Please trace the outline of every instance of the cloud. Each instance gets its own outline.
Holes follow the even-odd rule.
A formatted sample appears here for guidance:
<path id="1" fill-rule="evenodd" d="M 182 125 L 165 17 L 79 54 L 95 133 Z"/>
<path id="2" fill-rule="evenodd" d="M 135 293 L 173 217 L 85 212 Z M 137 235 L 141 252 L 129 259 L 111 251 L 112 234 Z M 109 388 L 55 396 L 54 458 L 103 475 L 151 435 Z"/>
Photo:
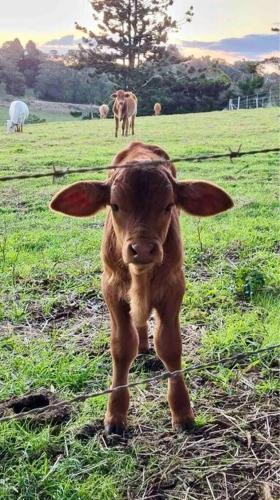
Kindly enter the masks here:
<path id="1" fill-rule="evenodd" d="M 182 48 L 186 48 L 201 49 L 205 51 L 229 53 L 231 56 L 234 55 L 238 58 L 242 57 L 253 58 L 260 58 L 275 52 L 279 49 L 279 38 L 277 34 L 251 34 L 238 38 L 227 38 L 217 41 L 211 41 L 207 42 L 203 41 L 192 41 L 182 40 L 180 44 Z"/>
<path id="2" fill-rule="evenodd" d="M 67 46 L 72 45 L 70 46 L 76 45 L 76 40 L 75 40 L 73 35 L 65 35 L 65 36 L 45 42 L 45 44 L 43 45 L 50 46 L 54 46 L 63 45 L 61 46 L 69 45 Z"/>
<path id="3" fill-rule="evenodd" d="M 48 53 L 52 50 L 56 50 L 59 54 L 64 54 L 69 50 L 77 48 L 79 43 L 81 42 L 81 39 L 78 39 L 73 36 L 75 35 L 68 34 L 70 35 L 65 35 L 59 38 L 53 39 L 46 42 L 40 47 L 43 51 Z"/>

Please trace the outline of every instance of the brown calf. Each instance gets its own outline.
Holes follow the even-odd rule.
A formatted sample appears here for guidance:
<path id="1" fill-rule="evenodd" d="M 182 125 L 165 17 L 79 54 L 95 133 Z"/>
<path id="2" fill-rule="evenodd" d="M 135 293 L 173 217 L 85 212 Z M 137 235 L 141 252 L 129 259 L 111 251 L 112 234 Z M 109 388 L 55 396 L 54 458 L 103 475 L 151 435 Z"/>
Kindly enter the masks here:
<path id="1" fill-rule="evenodd" d="M 119 90 L 110 96 L 115 99 L 113 106 L 113 111 L 115 118 L 115 126 L 116 124 L 115 133 L 115 137 L 118 137 L 118 132 L 119 124 L 122 120 L 122 135 L 128 135 L 129 124 L 132 130 L 132 135 L 134 135 L 134 131 L 135 119 L 137 112 L 137 97 L 131 92 L 126 92 L 122 90 Z"/>
<path id="2" fill-rule="evenodd" d="M 137 354 L 148 352 L 148 346 L 147 321 L 153 309 L 156 313 L 157 323 L 154 342 L 157 354 L 169 371 L 179 370 L 181 366 L 181 339 L 179 321 L 179 312 L 185 289 L 185 283 L 183 269 L 183 253 L 178 216 L 178 208 L 191 215 L 204 216 L 214 215 L 232 207 L 233 203 L 228 194 L 216 185 L 200 180 L 177 181 L 175 168 L 173 163 L 159 166 L 136 165 L 122 169 L 113 169 L 107 181 L 82 181 L 62 189 L 52 200 L 50 206 L 52 210 L 76 217 L 91 216 L 104 207 L 108 207 L 102 246 L 103 275 L 102 280 L 102 290 L 109 309 L 111 321 L 111 351 L 113 362 L 113 374 L 112 387 L 127 384 L 130 366 Z M 173 428 L 180 430 L 191 427 L 195 421 L 183 375 L 168 380 L 168 400 L 172 416 Z M 105 420 L 105 427 L 108 432 L 121 433 L 126 426 L 129 401 L 129 390 L 125 388 L 110 394 Z M 134 142 L 116 156 L 113 165 L 170 158 L 160 147 Z"/>
<path id="3" fill-rule="evenodd" d="M 104 104 L 102 104 L 99 108 L 99 110 L 100 118 L 103 119 L 107 118 L 109 112 L 109 108 L 108 105 Z"/>
<path id="4" fill-rule="evenodd" d="M 160 115 L 161 111 L 161 104 L 159 103 L 155 103 L 154 108 L 154 112 L 156 116 L 159 115 Z"/>

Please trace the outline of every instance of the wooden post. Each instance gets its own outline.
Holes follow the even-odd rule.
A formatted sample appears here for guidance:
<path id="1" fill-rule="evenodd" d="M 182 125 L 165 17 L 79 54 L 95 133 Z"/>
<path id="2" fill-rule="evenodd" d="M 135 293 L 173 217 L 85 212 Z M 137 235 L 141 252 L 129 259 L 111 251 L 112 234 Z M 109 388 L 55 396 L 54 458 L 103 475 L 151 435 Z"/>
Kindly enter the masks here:
<path id="1" fill-rule="evenodd" d="M 238 100 L 237 107 L 238 111 L 240 108 L 240 96 L 238 96 Z"/>
<path id="2" fill-rule="evenodd" d="M 272 107 L 272 92 L 270 88 L 269 94 L 268 107 Z"/>
<path id="3" fill-rule="evenodd" d="M 257 93 L 256 100 L 256 108 L 260 107 L 258 106 L 259 102 L 258 101 L 259 97 Z"/>
<path id="4" fill-rule="evenodd" d="M 247 95 L 246 98 L 246 109 L 248 109 L 249 99 Z"/>

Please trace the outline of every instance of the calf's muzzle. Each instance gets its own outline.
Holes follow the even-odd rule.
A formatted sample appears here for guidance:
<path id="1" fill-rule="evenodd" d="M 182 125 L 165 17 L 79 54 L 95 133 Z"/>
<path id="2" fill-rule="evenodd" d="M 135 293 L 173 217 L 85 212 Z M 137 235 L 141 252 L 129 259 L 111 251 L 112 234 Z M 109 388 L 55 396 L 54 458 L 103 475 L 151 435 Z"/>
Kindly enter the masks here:
<path id="1" fill-rule="evenodd" d="M 161 263 L 162 259 L 162 248 L 158 241 L 152 240 L 137 239 L 129 242 L 125 245 L 124 259 L 127 264 L 143 265 L 152 264 L 157 264 Z"/>

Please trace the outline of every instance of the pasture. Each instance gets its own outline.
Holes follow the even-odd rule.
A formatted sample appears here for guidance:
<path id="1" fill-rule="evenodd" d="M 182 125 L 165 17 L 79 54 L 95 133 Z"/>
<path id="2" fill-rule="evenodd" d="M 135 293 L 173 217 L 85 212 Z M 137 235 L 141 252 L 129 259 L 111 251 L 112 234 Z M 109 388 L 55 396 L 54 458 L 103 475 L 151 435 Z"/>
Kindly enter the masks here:
<path id="1" fill-rule="evenodd" d="M 276 484 L 277 460 L 277 421 L 279 385 L 276 351 L 253 357 L 236 365 L 221 365 L 190 374 L 187 379 L 196 414 L 197 427 L 191 434 L 172 432 L 166 396 L 166 380 L 132 390 L 128 432 L 124 438 L 105 437 L 102 426 L 107 398 L 103 396 L 76 405 L 65 415 L 0 424 L 0 498 L 4 500 L 20 499 L 90 500 L 155 499 L 249 499 L 265 498 L 265 489 L 276 499 L 280 494 Z M 110 385 L 111 365 L 109 349 L 108 316 L 100 292 L 101 269 L 99 256 L 104 214 L 83 220 L 67 218 L 48 212 L 48 204 L 53 194 L 63 185 L 92 175 L 79 174 L 51 182 L 51 178 L 0 183 L 0 401 L 44 389 L 63 401 L 80 392 L 104 389 Z M 235 209 L 213 218 L 203 219 L 181 216 L 187 285 L 181 316 L 185 366 L 279 343 L 279 253 L 278 170 L 277 155 L 270 153 L 236 159 L 177 164 L 178 178 L 201 178 L 216 182 L 229 192 L 235 203 Z M 114 139 L 114 120 L 103 120 L 59 122 L 25 126 L 23 134 L 6 135 L 3 126 L 0 131 L 0 176 L 63 167 L 110 165 L 113 156 L 131 141 L 131 137 Z M 137 118 L 135 140 L 161 145 L 171 156 L 222 153 L 241 144 L 243 150 L 278 147 L 277 120 L 279 108 L 256 110 Z M 158 374 L 162 367 L 152 354 L 137 359 L 131 370 L 131 381 Z M 93 178 L 102 179 L 107 173 L 99 172 Z M 0 404 L 0 417 L 7 410 Z"/>

